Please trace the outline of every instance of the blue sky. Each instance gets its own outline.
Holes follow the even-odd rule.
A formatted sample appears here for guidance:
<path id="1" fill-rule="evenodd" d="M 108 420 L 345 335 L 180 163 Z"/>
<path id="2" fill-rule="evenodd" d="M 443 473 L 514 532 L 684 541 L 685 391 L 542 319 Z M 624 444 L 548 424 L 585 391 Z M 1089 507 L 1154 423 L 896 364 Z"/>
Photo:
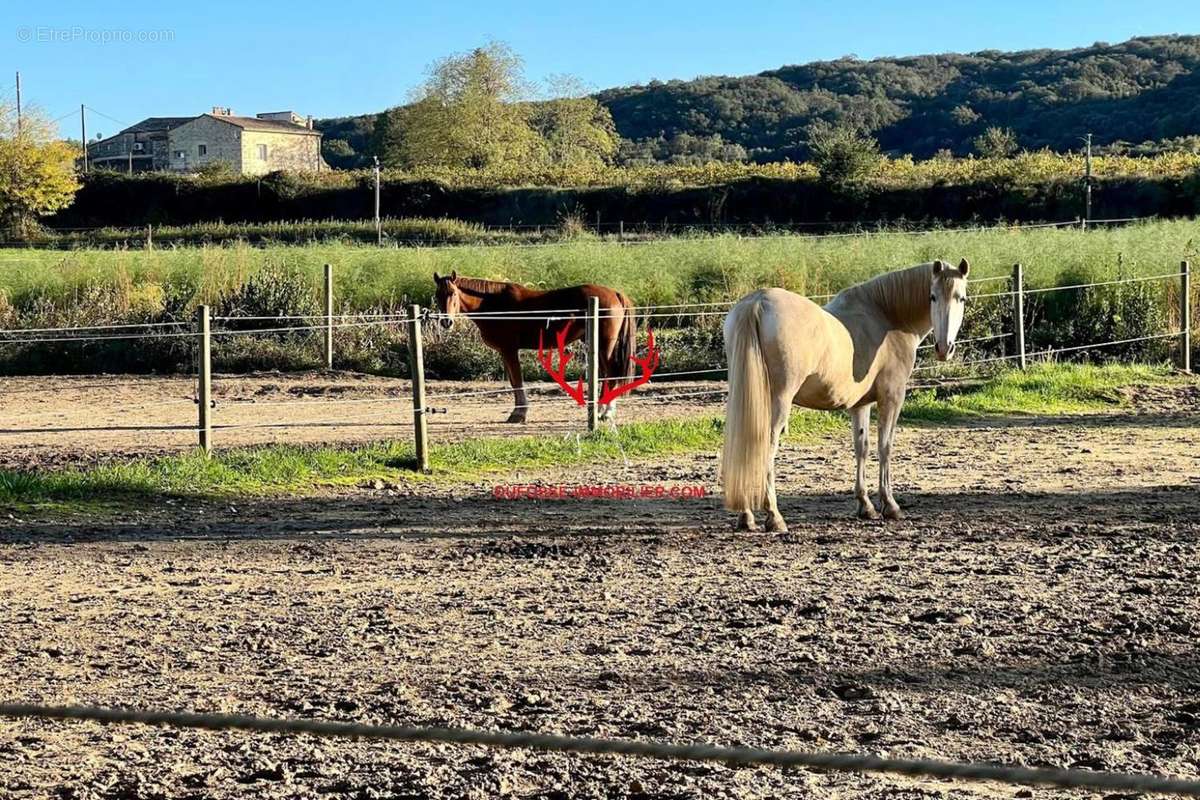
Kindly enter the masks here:
<path id="1" fill-rule="evenodd" d="M 403 102 L 432 59 L 494 39 L 509 43 L 525 60 L 530 79 L 569 72 L 595 88 L 709 74 L 748 74 L 783 65 L 855 54 L 863 58 L 936 52 L 1080 46 L 1155 33 L 1200 33 L 1200 4 L 1192 0 L 1157 0 L 1153 2 L 1010 0 L 1006 2 L 812 2 L 644 0 L 638 3 L 507 2 L 503 0 L 388 2 L 344 0 L 311 4 L 294 0 L 195 0 L 183 3 L 39 2 L 6 0 L 0 10 L 0 96 L 11 101 L 15 70 L 21 70 L 25 102 L 37 104 L 52 117 L 64 116 L 63 134 L 78 136 L 78 103 L 89 105 L 89 135 L 115 133 L 122 125 L 153 115 L 189 115 L 223 104 L 242 114 L 287 109 L 323 117 L 370 112 Z"/>

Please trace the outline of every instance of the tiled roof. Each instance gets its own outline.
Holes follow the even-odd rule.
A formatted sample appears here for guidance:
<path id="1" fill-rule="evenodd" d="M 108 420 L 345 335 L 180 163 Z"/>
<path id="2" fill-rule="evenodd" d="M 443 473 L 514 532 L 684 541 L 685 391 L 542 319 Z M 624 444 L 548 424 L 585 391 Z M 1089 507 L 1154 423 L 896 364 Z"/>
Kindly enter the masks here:
<path id="1" fill-rule="evenodd" d="M 248 117 L 217 115 L 205 115 L 221 121 L 227 122 L 243 129 L 293 133 L 315 135 L 321 136 L 320 132 L 287 121 L 262 119 L 253 117 Z"/>
<path id="2" fill-rule="evenodd" d="M 122 130 L 121 134 L 142 133 L 157 131 L 168 131 L 199 118 L 199 116 L 209 116 L 215 119 L 227 122 L 243 129 L 294 133 L 298 134 L 321 135 L 319 131 L 312 130 L 305 126 L 282 120 L 273 120 L 248 117 L 205 114 L 197 116 L 183 117 L 151 117 Z"/>
<path id="3" fill-rule="evenodd" d="M 190 121 L 196 117 L 191 116 L 189 117 L 151 117 L 124 129 L 120 133 L 139 133 L 164 130 L 170 130 Z"/>

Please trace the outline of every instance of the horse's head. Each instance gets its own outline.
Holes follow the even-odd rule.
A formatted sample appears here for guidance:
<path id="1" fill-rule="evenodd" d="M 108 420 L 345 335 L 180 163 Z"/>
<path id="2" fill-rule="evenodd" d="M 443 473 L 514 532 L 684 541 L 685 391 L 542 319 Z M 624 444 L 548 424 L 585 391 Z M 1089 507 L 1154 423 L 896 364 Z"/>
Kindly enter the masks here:
<path id="1" fill-rule="evenodd" d="M 454 317 L 462 311 L 462 296 L 456 282 L 458 276 L 455 270 L 448 276 L 443 276 L 435 272 L 433 277 L 436 285 L 436 302 L 438 311 L 445 315 L 441 319 L 442 328 L 448 329 L 452 328 L 455 322 Z"/>
<path id="2" fill-rule="evenodd" d="M 962 323 L 967 295 L 967 277 L 969 270 L 969 262 L 964 257 L 957 268 L 953 268 L 941 260 L 934 261 L 930 295 L 930 317 L 933 328 L 935 353 L 939 361 L 945 361 L 953 355 L 957 336 Z"/>

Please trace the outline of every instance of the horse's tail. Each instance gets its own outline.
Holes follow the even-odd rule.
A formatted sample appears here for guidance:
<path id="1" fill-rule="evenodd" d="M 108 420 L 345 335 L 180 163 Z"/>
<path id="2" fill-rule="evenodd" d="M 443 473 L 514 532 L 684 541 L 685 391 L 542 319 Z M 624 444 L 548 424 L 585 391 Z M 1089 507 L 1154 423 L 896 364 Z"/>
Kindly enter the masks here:
<path id="1" fill-rule="evenodd" d="M 624 316 L 621 329 L 610 362 L 612 369 L 612 377 L 619 377 L 624 380 L 613 383 L 619 385 L 632 379 L 635 373 L 635 364 L 632 360 L 636 353 L 637 341 L 637 323 L 634 308 L 629 298 L 622 293 L 618 293 L 618 297 L 624 312 Z"/>
<path id="2" fill-rule="evenodd" d="M 761 297 L 755 296 L 737 304 L 727 316 L 724 327 L 728 374 L 728 394 L 721 471 L 725 508 L 736 511 L 759 509 L 766 505 L 766 487 L 770 455 L 770 427 L 769 378 L 760 342 Z"/>

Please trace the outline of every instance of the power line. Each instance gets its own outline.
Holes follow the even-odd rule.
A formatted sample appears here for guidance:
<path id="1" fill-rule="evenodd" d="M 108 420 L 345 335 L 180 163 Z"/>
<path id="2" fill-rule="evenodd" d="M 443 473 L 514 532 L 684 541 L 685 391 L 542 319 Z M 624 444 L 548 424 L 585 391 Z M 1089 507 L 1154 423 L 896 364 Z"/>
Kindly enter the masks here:
<path id="1" fill-rule="evenodd" d="M 130 127 L 130 123 L 116 118 L 97 110 L 90 106 L 85 106 L 87 110 L 104 118 L 126 127 Z"/>

